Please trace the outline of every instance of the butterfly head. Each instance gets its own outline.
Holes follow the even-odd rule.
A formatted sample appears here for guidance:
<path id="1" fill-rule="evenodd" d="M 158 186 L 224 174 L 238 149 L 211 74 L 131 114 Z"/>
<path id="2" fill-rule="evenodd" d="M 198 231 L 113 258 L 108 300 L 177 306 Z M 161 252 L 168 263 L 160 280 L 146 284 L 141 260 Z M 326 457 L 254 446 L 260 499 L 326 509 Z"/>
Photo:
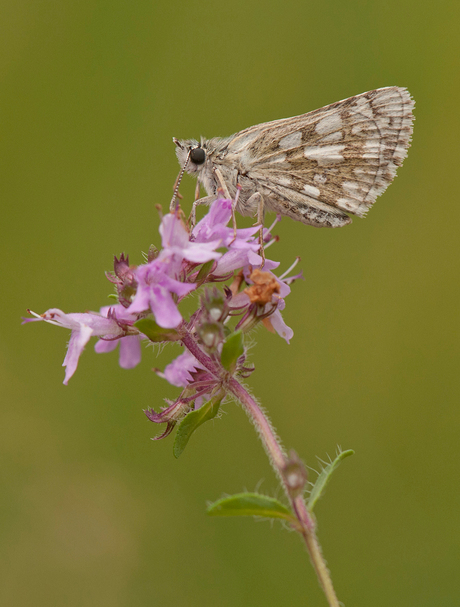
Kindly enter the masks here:
<path id="1" fill-rule="evenodd" d="M 176 146 L 176 153 L 180 166 L 185 169 L 186 172 L 190 174 L 195 174 L 200 172 L 206 163 L 207 157 L 207 151 L 206 140 L 202 138 L 200 142 L 193 139 L 185 140 L 172 139 Z"/>

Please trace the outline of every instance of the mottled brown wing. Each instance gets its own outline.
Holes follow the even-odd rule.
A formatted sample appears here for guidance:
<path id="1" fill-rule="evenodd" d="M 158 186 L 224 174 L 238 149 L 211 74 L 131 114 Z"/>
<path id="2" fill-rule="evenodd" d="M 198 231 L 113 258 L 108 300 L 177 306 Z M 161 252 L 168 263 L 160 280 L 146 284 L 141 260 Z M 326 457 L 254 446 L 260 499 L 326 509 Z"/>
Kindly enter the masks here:
<path id="1" fill-rule="evenodd" d="M 247 176 L 280 197 L 299 200 L 310 206 L 317 204 L 319 208 L 333 207 L 362 217 L 391 182 L 405 157 L 411 140 L 414 102 L 406 88 L 389 87 L 375 90 L 355 96 L 303 115 L 262 124 L 246 129 L 233 137 L 228 149 L 229 154 L 242 155 L 247 172 Z"/>

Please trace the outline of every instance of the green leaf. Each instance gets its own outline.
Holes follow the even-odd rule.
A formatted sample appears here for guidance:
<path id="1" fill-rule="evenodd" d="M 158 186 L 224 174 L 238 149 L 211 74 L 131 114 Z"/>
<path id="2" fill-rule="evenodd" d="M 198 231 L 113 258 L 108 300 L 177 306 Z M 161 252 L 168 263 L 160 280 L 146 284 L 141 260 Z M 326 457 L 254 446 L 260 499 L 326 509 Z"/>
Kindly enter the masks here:
<path id="1" fill-rule="evenodd" d="M 289 509 L 276 499 L 257 493 L 240 493 L 219 500 L 208 506 L 207 513 L 211 516 L 256 516 L 258 517 L 284 519 L 294 523 L 297 521 Z"/>
<path id="2" fill-rule="evenodd" d="M 221 362 L 224 368 L 231 373 L 235 371 L 238 358 L 244 354 L 244 343 L 242 331 L 237 331 L 229 336 L 224 342 L 221 357 Z"/>
<path id="3" fill-rule="evenodd" d="M 182 339 L 180 335 L 175 329 L 167 329 L 160 327 L 152 318 L 144 318 L 146 319 L 141 319 L 134 323 L 134 325 L 139 331 L 147 336 L 152 342 L 175 341 Z"/>
<path id="4" fill-rule="evenodd" d="M 343 459 L 354 454 L 354 451 L 350 449 L 351 450 L 341 451 L 334 460 L 326 465 L 320 473 L 310 493 L 307 505 L 310 511 L 312 511 L 316 503 L 321 496 L 332 474 L 339 465 Z"/>
<path id="5" fill-rule="evenodd" d="M 191 436 L 196 429 L 205 422 L 213 418 L 217 415 L 223 395 L 220 391 L 217 395 L 198 409 L 187 414 L 179 424 L 174 443 L 173 450 L 174 455 L 177 459 L 184 450 Z"/>

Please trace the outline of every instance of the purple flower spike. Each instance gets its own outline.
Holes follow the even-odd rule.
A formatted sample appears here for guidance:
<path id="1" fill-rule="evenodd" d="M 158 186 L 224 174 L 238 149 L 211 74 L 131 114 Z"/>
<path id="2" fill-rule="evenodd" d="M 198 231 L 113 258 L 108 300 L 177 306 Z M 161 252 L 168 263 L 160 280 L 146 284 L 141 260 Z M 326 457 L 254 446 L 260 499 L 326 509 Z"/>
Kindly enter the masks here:
<path id="1" fill-rule="evenodd" d="M 225 227 L 228 223 L 231 217 L 232 200 L 218 199 L 212 203 L 208 212 L 198 223 L 193 230 L 192 235 L 196 242 L 209 242 L 216 238 L 216 234 L 219 234 L 219 238 L 222 238 L 222 234 L 226 234 Z"/>
<path id="2" fill-rule="evenodd" d="M 257 253 L 260 244 L 253 238 L 259 232 L 259 225 L 244 229 L 237 229 L 235 235 L 233 227 L 226 227 L 231 218 L 232 200 L 218 199 L 212 204 L 208 213 L 196 226 L 192 233 L 195 242 L 206 243 L 211 242 L 217 238 L 221 239 L 222 243 L 228 250 L 218 261 L 217 265 L 212 274 L 217 277 L 225 276 L 234 271 L 250 263 L 257 265 L 262 264 L 262 259 Z"/>
<path id="3" fill-rule="evenodd" d="M 280 263 L 265 258 L 263 269 L 258 236 L 259 226 L 236 230 L 228 224 L 232 216 L 232 206 L 236 203 L 221 197 L 213 202 L 207 213 L 190 234 L 178 211 L 163 216 L 159 230 L 162 243 L 160 252 L 154 247 L 149 251 L 148 262 L 139 266 L 130 265 L 128 256 L 123 254 L 115 259 L 113 272 L 107 274 L 108 279 L 115 285 L 118 304 L 101 308 L 100 313 L 67 314 L 57 309 L 51 309 L 34 319 L 28 319 L 23 322 L 40 320 L 70 329 L 71 335 L 64 363 L 66 384 L 77 368 L 80 355 L 92 335 L 100 338 L 94 347 L 97 353 L 111 352 L 119 346 L 119 365 L 126 369 L 135 367 L 141 360 L 141 340 L 148 339 L 152 342 L 182 342 L 186 350 L 158 374 L 175 386 L 185 388 L 181 397 L 184 407 L 198 407 L 209 398 L 219 383 L 219 373 L 199 363 L 200 356 L 190 346 L 191 342 L 217 366 L 226 333 L 231 325 L 224 326 L 229 315 L 235 318 L 234 329 L 246 333 L 262 321 L 270 331 L 276 332 L 289 343 L 293 333 L 283 320 L 281 312 L 293 281 L 300 278 L 300 274 L 289 277 L 298 260 L 279 278 L 273 272 Z M 179 302 L 199 286 L 227 281 L 233 277 L 233 281 L 220 292 L 215 288 L 200 298 L 198 307 L 185 323 L 178 308 Z M 269 228 L 263 232 L 266 248 L 278 241 Z M 253 369 L 245 366 L 245 354 L 238 363 L 242 378 Z M 183 338 L 188 336 L 194 336 L 188 346 Z"/>

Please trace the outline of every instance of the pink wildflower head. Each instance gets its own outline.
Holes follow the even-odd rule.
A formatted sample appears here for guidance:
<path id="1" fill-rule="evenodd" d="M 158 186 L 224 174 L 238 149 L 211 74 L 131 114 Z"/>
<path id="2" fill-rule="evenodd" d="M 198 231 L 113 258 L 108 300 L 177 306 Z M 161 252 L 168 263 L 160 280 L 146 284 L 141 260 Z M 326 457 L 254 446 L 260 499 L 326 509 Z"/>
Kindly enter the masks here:
<path id="1" fill-rule="evenodd" d="M 99 354 L 111 351 L 119 346 L 119 364 L 124 368 L 132 368 L 140 362 L 142 338 L 157 342 L 177 341 L 185 344 L 187 335 L 192 336 L 200 350 L 212 359 L 219 360 L 225 349 L 229 336 L 235 331 L 246 332 L 260 322 L 289 342 L 293 332 L 284 322 L 281 313 L 285 306 L 285 299 L 290 292 L 289 284 L 294 278 L 277 277 L 273 272 L 279 264 L 267 258 L 262 269 L 262 258 L 259 253 L 258 226 L 236 230 L 228 225 L 232 215 L 232 200 L 218 199 L 210 207 L 208 212 L 192 231 L 187 228 L 179 209 L 162 217 L 160 229 L 162 249 L 150 248 L 147 263 L 138 266 L 130 265 L 128 256 L 123 254 L 114 260 L 114 271 L 106 276 L 115 286 L 118 304 L 102 307 L 99 313 L 68 314 L 56 309 L 49 310 L 36 319 L 70 329 L 71 335 L 64 363 L 66 384 L 76 369 L 80 355 L 91 336 L 100 337 L 94 348 Z M 214 393 L 220 381 L 216 375 L 204 368 L 196 356 L 186 351 L 166 368 L 163 377 L 176 386 L 181 386 L 185 391 L 180 398 L 182 403 L 200 403 L 206 395 Z M 217 284 L 232 278 L 230 286 L 208 288 L 197 301 L 197 307 L 188 320 L 184 319 L 179 307 L 181 301 L 199 287 L 212 283 Z M 246 366 L 246 354 L 242 351 L 229 368 L 234 373 L 246 377 L 254 368 Z M 264 241 L 273 244 L 269 230 L 264 230 Z"/>

